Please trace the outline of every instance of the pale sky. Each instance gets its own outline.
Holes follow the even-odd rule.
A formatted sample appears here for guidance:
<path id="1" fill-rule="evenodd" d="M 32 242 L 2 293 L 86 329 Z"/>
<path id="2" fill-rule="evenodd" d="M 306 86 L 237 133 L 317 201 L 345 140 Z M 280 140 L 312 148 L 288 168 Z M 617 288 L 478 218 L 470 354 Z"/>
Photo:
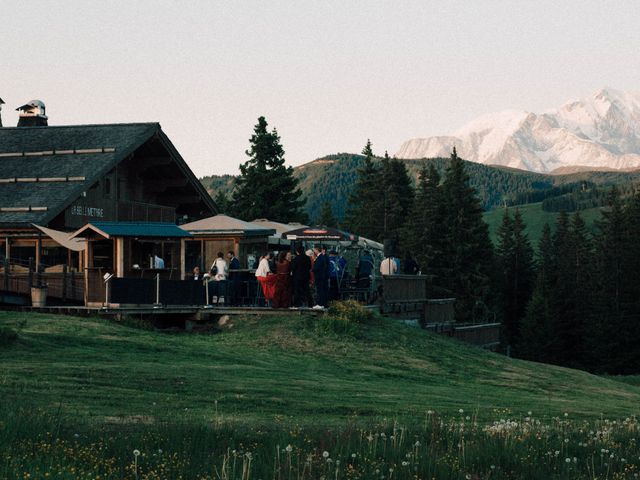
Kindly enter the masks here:
<path id="1" fill-rule="evenodd" d="M 237 173 L 257 118 L 262 115 L 279 131 L 289 165 L 299 165 L 334 152 L 359 152 L 370 137 L 376 154 L 394 153 L 408 138 L 447 134 L 481 114 L 511 108 L 539 112 L 588 95 L 604 86 L 640 91 L 640 6 L 637 1 L 363 1 L 109 1 L 20 1 L 0 0 L 0 96 L 7 103 L 2 110 L 4 126 L 17 124 L 15 108 L 34 98 L 46 102 L 50 125 L 158 121 L 197 175 Z"/>

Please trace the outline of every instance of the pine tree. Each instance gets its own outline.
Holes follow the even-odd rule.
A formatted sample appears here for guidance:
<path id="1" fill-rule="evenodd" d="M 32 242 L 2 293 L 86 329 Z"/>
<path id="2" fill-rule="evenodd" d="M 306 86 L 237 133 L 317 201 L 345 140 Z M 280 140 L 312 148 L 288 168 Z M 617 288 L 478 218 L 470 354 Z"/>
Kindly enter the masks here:
<path id="1" fill-rule="evenodd" d="M 276 128 L 269 132 L 267 122 L 264 117 L 259 117 L 250 141 L 250 149 L 245 152 L 250 159 L 240 166 L 240 176 L 236 178 L 232 204 L 234 215 L 244 220 L 251 220 L 255 218 L 264 218 L 285 223 L 295 221 L 306 222 L 306 215 L 303 210 L 304 202 L 301 198 L 302 193 L 298 187 L 297 179 L 293 175 L 293 168 L 285 166 L 284 151 Z"/>
<path id="2" fill-rule="evenodd" d="M 213 200 L 218 208 L 218 214 L 226 214 L 229 210 L 230 204 L 229 200 L 223 192 L 220 189 Z"/>
<path id="3" fill-rule="evenodd" d="M 517 208 L 512 220 L 506 208 L 502 224 L 498 231 L 498 243 L 496 254 L 501 276 L 501 300 L 505 339 L 506 345 L 515 345 L 519 343 L 520 324 L 525 314 L 527 304 L 532 293 L 534 272 L 533 267 L 533 250 L 524 231 L 526 227 Z"/>
<path id="4" fill-rule="evenodd" d="M 482 209 L 473 188 L 468 187 L 469 179 L 462 160 L 458 156 L 454 146 L 450 164 L 446 171 L 443 183 L 443 197 L 447 209 L 443 226 L 445 252 L 443 254 L 445 266 L 442 278 L 445 287 L 452 291 L 456 299 L 456 316 L 459 321 L 468 321 L 473 319 L 473 313 L 477 308 L 484 309 L 489 293 L 490 276 L 492 267 L 492 247 L 488 233 L 488 228 L 482 217 Z"/>
<path id="5" fill-rule="evenodd" d="M 350 195 L 345 219 L 345 223 L 348 229 L 352 232 L 365 237 L 376 240 L 381 240 L 382 230 L 380 219 L 380 213 L 378 208 L 381 198 L 379 190 L 379 169 L 373 162 L 373 153 L 370 140 L 368 140 L 362 152 L 365 157 L 364 163 L 362 167 L 358 169 L 356 182 Z"/>
<path id="6" fill-rule="evenodd" d="M 553 299 L 556 282 L 556 272 L 553 241 L 549 224 L 544 224 L 543 233 L 538 245 L 537 262 L 537 271 L 534 291 L 527 306 L 520 333 L 520 340 L 517 346 L 518 357 L 545 362 L 551 362 L 556 361 L 553 353 L 560 349 L 556 346 L 557 334 L 556 330 L 557 318 Z"/>
<path id="7" fill-rule="evenodd" d="M 444 223 L 444 216 L 445 208 L 439 174 L 432 162 L 428 167 L 424 165 L 420 172 L 418 185 L 413 205 L 408 215 L 408 219 L 405 225 L 402 246 L 405 251 L 414 255 L 423 273 L 435 276 L 435 284 L 441 283 L 439 279 L 443 271 L 443 243 L 442 238 Z"/>
<path id="8" fill-rule="evenodd" d="M 402 230 L 412 205 L 414 192 L 412 184 L 404 162 L 390 158 L 386 151 L 378 175 L 378 191 L 381 197 L 378 201 L 380 205 L 381 238 L 392 242 L 397 245 L 400 240 Z"/>
<path id="9" fill-rule="evenodd" d="M 337 221 L 334 215 L 329 201 L 325 201 L 322 206 L 322 209 L 318 218 L 316 222 L 317 225 L 326 227 L 335 228 L 337 227 Z"/>

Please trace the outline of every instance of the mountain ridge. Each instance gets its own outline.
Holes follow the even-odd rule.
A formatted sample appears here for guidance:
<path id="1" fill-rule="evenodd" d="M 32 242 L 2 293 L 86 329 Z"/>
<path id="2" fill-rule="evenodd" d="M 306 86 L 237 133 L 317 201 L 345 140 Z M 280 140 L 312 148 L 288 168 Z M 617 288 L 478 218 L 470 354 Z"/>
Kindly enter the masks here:
<path id="1" fill-rule="evenodd" d="M 538 114 L 521 110 L 507 110 L 484 114 L 469 122 L 451 134 L 409 139 L 404 142 L 396 154 L 396 158 L 413 159 L 446 156 L 455 145 L 460 156 L 472 162 L 510 167 L 537 172 L 546 173 L 560 168 L 578 166 L 597 168 L 627 169 L 640 167 L 640 93 L 623 92 L 606 86 L 583 99 L 567 102 L 559 108 L 548 110 Z"/>

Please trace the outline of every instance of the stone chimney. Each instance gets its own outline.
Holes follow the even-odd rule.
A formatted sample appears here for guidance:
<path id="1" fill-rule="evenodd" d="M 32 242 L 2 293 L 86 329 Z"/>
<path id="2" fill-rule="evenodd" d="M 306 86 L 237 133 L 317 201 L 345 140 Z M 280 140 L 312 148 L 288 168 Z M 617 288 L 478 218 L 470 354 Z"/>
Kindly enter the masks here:
<path id="1" fill-rule="evenodd" d="M 46 114 L 46 108 L 44 103 L 39 100 L 31 100 L 30 102 L 16 109 L 16 110 L 21 112 L 19 118 L 18 127 L 48 126 L 48 118 Z"/>

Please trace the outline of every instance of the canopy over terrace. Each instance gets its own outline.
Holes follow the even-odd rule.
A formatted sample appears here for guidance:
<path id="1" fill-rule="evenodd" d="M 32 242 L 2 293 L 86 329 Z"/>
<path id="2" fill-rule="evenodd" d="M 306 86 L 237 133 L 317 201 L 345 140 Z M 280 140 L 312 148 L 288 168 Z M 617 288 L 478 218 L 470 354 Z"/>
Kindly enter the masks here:
<path id="1" fill-rule="evenodd" d="M 87 247 L 85 251 L 86 279 L 87 285 L 85 301 L 87 305 L 102 301 L 104 289 L 102 278 L 106 273 L 111 273 L 118 277 L 149 278 L 158 275 L 164 279 L 178 279 L 184 277 L 184 239 L 192 236 L 174 224 L 155 222 L 93 222 L 87 224 L 71 235 L 70 239 L 84 236 L 87 240 Z"/>
<path id="2" fill-rule="evenodd" d="M 188 270 L 198 265 L 203 271 L 208 271 L 215 260 L 218 252 L 224 252 L 233 251 L 240 261 L 242 269 L 254 269 L 257 265 L 257 259 L 268 250 L 269 238 L 276 233 L 275 229 L 221 214 L 179 226 L 195 238 L 186 241 L 186 262 Z"/>

